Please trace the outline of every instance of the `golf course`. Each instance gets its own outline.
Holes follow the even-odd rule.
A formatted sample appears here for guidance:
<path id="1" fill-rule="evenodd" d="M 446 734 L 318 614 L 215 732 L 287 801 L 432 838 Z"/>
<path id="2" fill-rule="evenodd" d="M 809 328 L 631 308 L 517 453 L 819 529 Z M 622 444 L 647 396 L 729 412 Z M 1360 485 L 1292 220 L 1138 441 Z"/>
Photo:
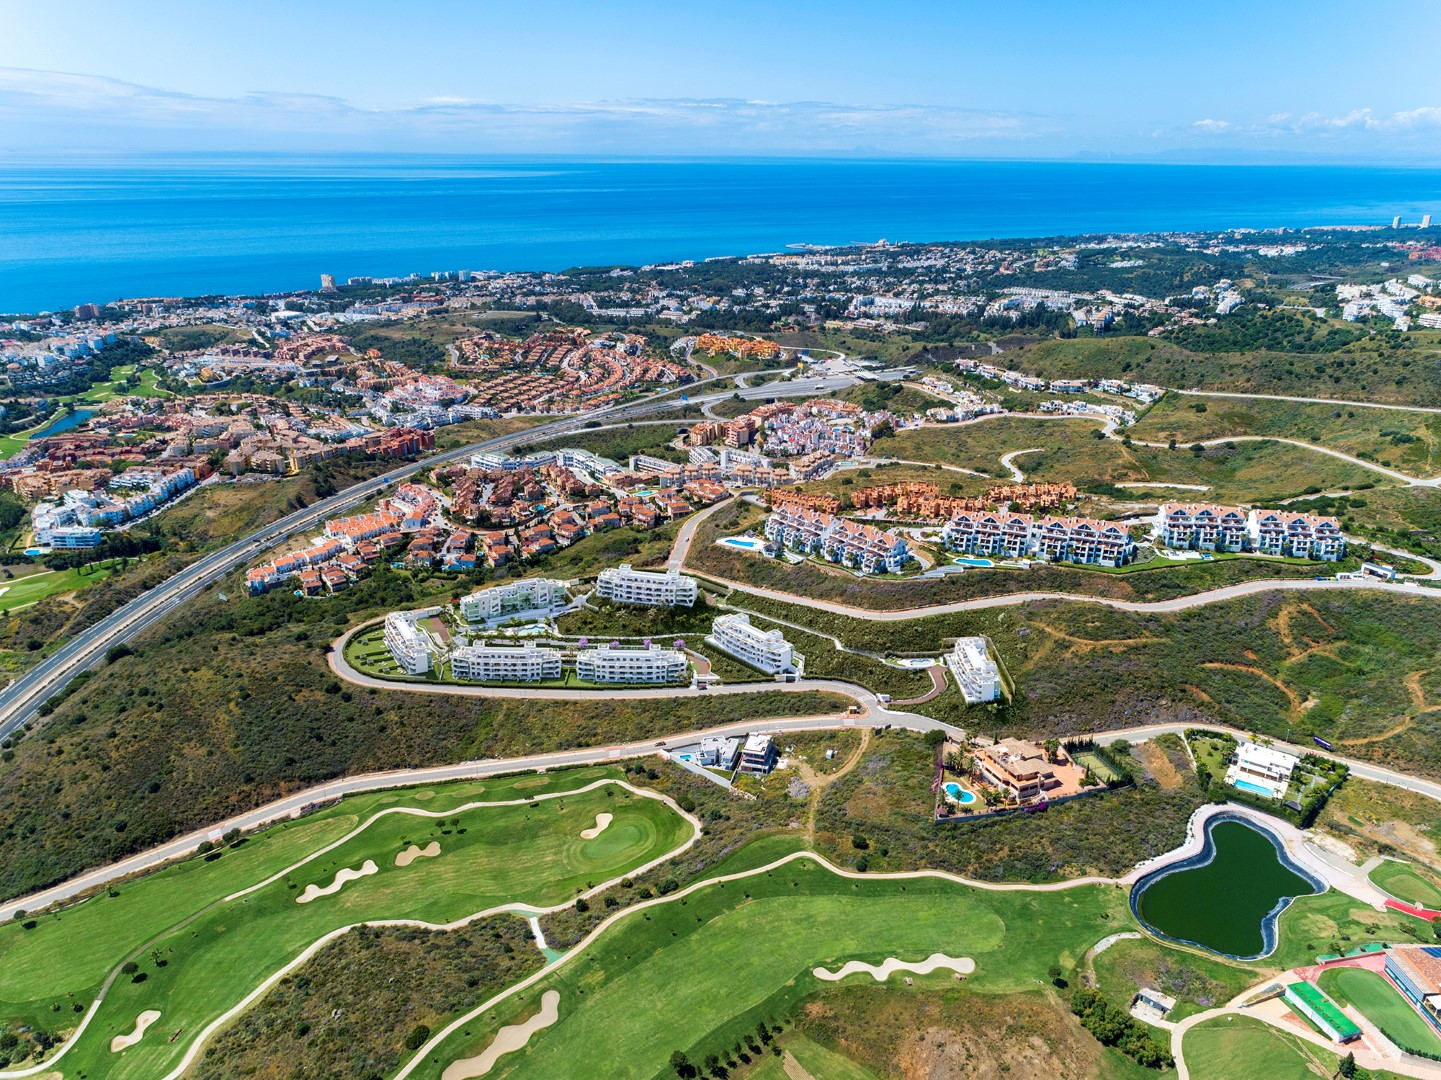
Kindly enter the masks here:
<path id="1" fill-rule="evenodd" d="M 568 1075 L 566 1063 L 584 1060 L 593 1076 L 649 1078 L 659 1074 L 677 1049 L 696 1061 L 727 1048 L 829 984 L 814 969 L 836 970 L 851 960 L 881 965 L 890 958 L 919 963 L 937 952 L 976 963 L 965 984 L 976 992 L 1004 994 L 1046 986 L 1049 966 L 1071 970 L 1097 939 L 1132 926 L 1123 891 L 1107 885 L 1084 885 L 1054 890 L 980 889 L 935 876 L 882 879 L 840 875 L 814 856 L 800 853 L 752 871 L 700 884 L 630 909 L 598 928 L 559 964 L 525 982 L 506 999 L 472 1018 L 461 1017 L 398 1076 L 453 1080 L 468 1070 L 448 1070 L 453 1063 L 481 1056 L 503 1028 L 524 1024 L 542 1008 L 544 994 L 558 993 L 558 1019 L 531 1035 L 524 1051 L 503 1055 L 487 1075 L 526 1078 Z M 958 973 L 943 968 L 927 975 L 906 975 L 917 984 L 955 985 Z M 875 986 L 874 976 L 862 971 L 846 978 Z"/>
<path id="2" fill-rule="evenodd" d="M 216 1022 L 326 938 L 358 923 L 406 920 L 449 926 L 490 910 L 517 908 L 521 915 L 557 906 L 681 849 L 696 836 L 696 825 L 665 800 L 620 783 L 615 770 L 587 769 L 556 775 L 533 775 L 425 789 L 401 789 L 349 799 L 309 816 L 218 845 L 204 855 L 114 888 L 60 913 L 0 926 L 0 1015 L 58 1034 L 82 1030 L 50 1063 L 66 1077 L 157 1077 L 175 1074 L 186 1054 Z M 143 1026 L 149 1029 L 129 1046 L 125 1040 Z"/>

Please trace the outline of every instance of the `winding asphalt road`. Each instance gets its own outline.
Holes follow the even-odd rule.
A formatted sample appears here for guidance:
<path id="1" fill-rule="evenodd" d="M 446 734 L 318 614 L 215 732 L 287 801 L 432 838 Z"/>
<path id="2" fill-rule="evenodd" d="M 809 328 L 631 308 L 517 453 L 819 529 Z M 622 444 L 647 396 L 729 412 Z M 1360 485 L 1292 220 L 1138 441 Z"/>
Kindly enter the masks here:
<path id="1" fill-rule="evenodd" d="M 239 566 L 285 540 L 380 495 L 388 487 L 427 469 L 460 461 L 479 451 L 507 449 L 519 444 L 596 428 L 598 420 L 618 422 L 683 407 L 673 388 L 640 402 L 566 417 L 559 420 L 409 462 L 288 515 L 204 557 L 79 634 L 12 683 L 0 696 L 0 738 L 10 734 L 37 716 L 40 705 L 82 671 L 98 664 L 108 648 L 133 638 Z M 793 380 L 735 392 L 748 399 L 830 393 L 856 382 L 845 375 Z M 688 405 L 730 398 L 732 390 L 689 399 Z M 685 386 L 687 392 L 714 379 Z"/>

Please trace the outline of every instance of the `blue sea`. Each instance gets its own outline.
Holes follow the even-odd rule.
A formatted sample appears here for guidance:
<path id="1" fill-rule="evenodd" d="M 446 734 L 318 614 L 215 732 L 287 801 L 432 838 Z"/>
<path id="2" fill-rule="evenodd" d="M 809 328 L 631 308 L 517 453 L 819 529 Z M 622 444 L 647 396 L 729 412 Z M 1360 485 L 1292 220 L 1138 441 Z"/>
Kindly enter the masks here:
<path id="1" fill-rule="evenodd" d="M 322 271 L 345 278 L 463 269 L 562 269 L 575 265 L 630 264 L 780 250 L 787 245 L 995 238 L 1128 231 L 1389 223 L 1395 213 L 1414 221 L 1429 210 L 1441 221 L 1441 170 L 1308 166 L 1233 166 L 992 162 L 736 160 L 626 163 L 348 155 L 327 157 L 205 157 L 62 166 L 0 166 L 0 312 L 31 312 L 128 297 L 270 292 L 318 287 Z"/>

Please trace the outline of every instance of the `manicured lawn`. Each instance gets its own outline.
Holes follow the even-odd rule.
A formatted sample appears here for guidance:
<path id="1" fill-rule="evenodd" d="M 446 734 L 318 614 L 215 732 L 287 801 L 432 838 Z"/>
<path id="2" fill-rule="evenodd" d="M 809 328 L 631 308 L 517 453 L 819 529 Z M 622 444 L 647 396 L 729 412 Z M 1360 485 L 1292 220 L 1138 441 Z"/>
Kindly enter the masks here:
<path id="1" fill-rule="evenodd" d="M 1313 1080 L 1334 1075 L 1339 1056 L 1250 1017 L 1223 1016 L 1198 1025 L 1185 1034 L 1182 1050 L 1192 1080 L 1235 1080 L 1242 1075 L 1270 1080 Z"/>
<path id="2" fill-rule="evenodd" d="M 339 847 L 240 897 L 220 899 L 275 874 L 387 804 L 447 812 L 484 786 L 481 800 L 515 798 L 581 786 L 603 773 L 588 771 L 373 796 L 342 803 L 342 812 L 270 830 L 211 864 L 196 860 L 119 889 L 120 897 L 95 899 L 68 914 L 46 918 L 33 930 L 2 928 L 16 948 L 7 948 L 3 987 L 9 1015 L 55 1028 L 60 1022 L 47 1003 L 89 999 L 102 976 L 139 947 L 140 982 L 121 974 L 76 1048 L 63 1060 L 68 1075 L 152 1077 L 170 1068 L 204 1026 L 324 933 L 353 923 L 382 918 L 414 918 L 442 924 L 508 902 L 550 906 L 671 850 L 689 837 L 691 826 L 663 804 L 612 786 L 527 805 L 473 808 L 439 820 L 396 812 L 374 820 Z M 162 1013 L 155 1031 L 185 1031 L 174 1043 L 152 1036 L 119 1056 L 109 1054 L 109 1040 L 133 1027 L 137 1014 L 151 1008 Z M 348 882 L 337 892 L 302 905 L 295 901 L 307 885 L 330 886 L 340 868 L 360 869 L 370 859 L 378 872 Z M 423 848 L 434 840 L 441 854 L 397 868 L 394 857 L 413 843 Z M 615 817 L 595 840 L 580 839 L 602 811 Z"/>
<path id="3" fill-rule="evenodd" d="M 803 1036 L 794 1036 L 783 1040 L 783 1046 L 815 1080 L 877 1080 L 876 1074 L 846 1057 Z"/>
<path id="4" fill-rule="evenodd" d="M 1424 1051 L 1429 1054 L 1441 1054 L 1441 1040 L 1427 1022 L 1420 1017 L 1405 998 L 1380 973 L 1358 968 L 1340 968 L 1323 972 L 1319 986 L 1341 1004 L 1354 1006 L 1393 1040 L 1407 1049 Z"/>
<path id="5" fill-rule="evenodd" d="M 1000 994 L 1046 986 L 1048 965 L 1070 969 L 1099 937 L 1129 924 L 1122 890 L 1086 886 L 1053 893 L 983 891 L 932 879 L 901 881 L 843 879 L 805 859 L 749 879 L 704 887 L 693 894 L 623 917 L 582 953 L 487 1015 L 478 1017 L 426 1058 L 414 1076 L 435 1079 L 452 1060 L 481 1052 L 499 1027 L 534 1012 L 542 993 L 553 988 L 561 994 L 558 1023 L 534 1037 L 525 1051 L 502 1059 L 494 1075 L 509 1077 L 567 1076 L 568 1063 L 584 1060 L 593 1076 L 650 1078 L 662 1072 L 672 1051 L 682 1048 L 694 1062 L 727 1048 L 763 1019 L 785 1016 L 824 984 L 811 974 L 816 965 L 835 967 L 852 958 L 878 964 L 890 955 L 917 961 L 935 952 L 976 958 L 978 970 L 966 980 L 968 989 Z M 954 985 L 951 972 L 913 977 L 916 986 Z M 891 983 L 895 993 L 906 988 L 898 975 Z"/>
<path id="6" fill-rule="evenodd" d="M 95 565 L 89 567 L 58 571 L 51 571 L 17 577 L 8 581 L 0 580 L 0 609 L 12 611 L 26 605 L 36 603 L 48 597 L 74 591 L 103 580 L 113 571 L 106 565 Z"/>
<path id="7" fill-rule="evenodd" d="M 1434 909 L 1441 909 L 1441 888 L 1409 864 L 1390 860 L 1386 860 L 1370 872 L 1370 880 L 1389 894 L 1405 902 Z"/>

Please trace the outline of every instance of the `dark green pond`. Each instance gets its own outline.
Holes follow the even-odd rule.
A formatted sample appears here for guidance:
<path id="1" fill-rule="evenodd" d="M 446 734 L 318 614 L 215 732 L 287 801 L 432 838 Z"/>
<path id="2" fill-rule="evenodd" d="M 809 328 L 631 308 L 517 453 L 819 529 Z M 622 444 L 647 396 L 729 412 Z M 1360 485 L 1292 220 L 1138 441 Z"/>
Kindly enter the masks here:
<path id="1" fill-rule="evenodd" d="M 1311 881 L 1284 864 L 1271 840 L 1256 829 L 1232 819 L 1211 823 L 1208 836 L 1215 855 L 1206 865 L 1189 867 L 1149 880 L 1143 879 L 1134 897 L 1134 911 L 1144 924 L 1163 935 L 1196 944 L 1233 957 L 1251 958 L 1268 952 L 1274 943 L 1274 920 L 1267 918 L 1283 898 L 1307 895 L 1320 891 Z"/>

